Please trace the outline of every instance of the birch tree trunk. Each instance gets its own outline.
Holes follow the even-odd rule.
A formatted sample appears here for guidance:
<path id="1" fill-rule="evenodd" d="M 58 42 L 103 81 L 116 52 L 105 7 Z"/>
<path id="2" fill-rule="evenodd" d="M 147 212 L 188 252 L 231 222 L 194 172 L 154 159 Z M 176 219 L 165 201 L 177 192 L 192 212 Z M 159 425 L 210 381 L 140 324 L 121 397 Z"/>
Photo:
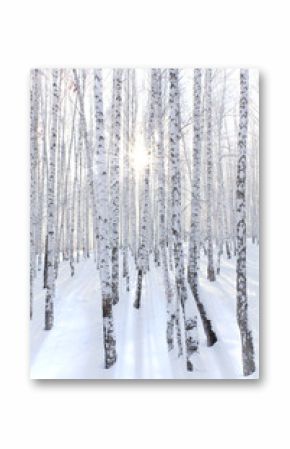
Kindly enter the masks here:
<path id="1" fill-rule="evenodd" d="M 174 300 L 174 289 L 172 283 L 168 259 L 166 241 L 166 221 L 165 223 L 166 211 L 165 172 L 164 136 L 162 101 L 162 73 L 160 69 L 155 69 L 153 72 L 156 92 L 155 96 L 156 106 L 157 144 L 158 183 L 158 206 L 159 218 L 158 222 L 159 232 L 159 243 L 161 254 L 163 277 L 167 302 L 167 330 L 166 334 L 168 350 L 172 350 L 174 346 L 174 325 L 175 321 Z"/>
<path id="2" fill-rule="evenodd" d="M 121 128 L 121 116 L 122 94 L 122 69 L 114 69 L 113 74 L 113 93 L 114 99 L 113 103 L 114 105 L 113 118 L 114 130 L 112 154 L 111 167 L 111 187 L 112 209 L 112 288 L 113 304 L 117 304 L 119 301 L 119 242 L 120 206 L 120 190 L 119 186 L 120 182 L 119 178 L 120 174 L 120 150 Z"/>
<path id="3" fill-rule="evenodd" d="M 178 69 L 169 69 L 169 106 L 170 110 L 169 123 L 169 139 L 171 170 L 171 183 L 172 189 L 171 193 L 172 205 L 172 230 L 174 250 L 175 273 L 177 296 L 177 310 L 181 305 L 184 321 L 186 350 L 187 370 L 193 371 L 194 367 L 193 362 L 193 355 L 198 351 L 197 320 L 197 316 L 190 317 L 190 308 L 188 302 L 186 282 L 185 282 L 183 246 L 181 236 L 181 186 L 180 163 L 179 147 L 180 133 L 180 116 L 179 81 L 178 83 L 179 73 Z"/>
<path id="4" fill-rule="evenodd" d="M 82 166 L 83 140 L 82 133 L 81 118 L 79 119 L 78 134 L 78 150 L 77 148 L 78 156 L 78 163 L 77 192 L 77 249 L 77 256 L 76 258 L 78 264 L 80 260 L 81 245 L 82 227 L 81 228 L 82 223 L 81 218 L 81 210 L 82 188 Z"/>
<path id="5" fill-rule="evenodd" d="M 64 236 L 65 222 L 65 218 L 67 215 L 67 230 L 70 236 L 68 240 L 66 251 L 66 256 L 70 261 L 71 272 L 71 276 L 75 275 L 74 274 L 74 260 L 73 256 L 74 234 L 74 209 L 75 189 L 73 186 L 73 191 L 72 198 L 68 197 L 70 192 L 69 187 L 71 172 L 71 166 L 72 152 L 75 136 L 75 121 L 77 106 L 77 97 L 76 97 L 74 105 L 73 115 L 72 120 L 72 124 L 69 147 L 68 152 L 68 159 L 65 178 L 64 187 L 64 203 L 62 209 L 61 222 L 60 231 L 60 235 L 63 235 L 63 243 L 65 246 Z M 76 179 L 77 171 L 77 160 L 75 155 L 74 176 Z"/>
<path id="6" fill-rule="evenodd" d="M 30 319 L 32 319 L 33 313 L 33 282 L 36 270 L 36 194 L 36 176 L 37 164 L 38 142 L 38 111 L 39 97 L 38 92 L 39 74 L 37 69 L 31 72 L 30 102 L 30 177 L 31 175 L 30 182 Z"/>
<path id="7" fill-rule="evenodd" d="M 206 69 L 206 113 L 207 135 L 206 147 L 207 149 L 207 255 L 208 259 L 207 274 L 207 278 L 211 281 L 215 281 L 215 275 L 213 259 L 213 248 L 212 225 L 212 215 L 213 175 L 212 150 L 212 69 Z"/>
<path id="8" fill-rule="evenodd" d="M 136 230 L 136 176 L 134 162 L 134 148 L 136 137 L 136 128 L 137 106 L 138 108 L 136 89 L 136 78 L 135 69 L 133 69 L 129 72 L 131 72 L 131 127 L 130 132 L 131 150 L 130 154 L 131 158 L 130 171 L 130 242 L 131 252 L 134 260 L 136 266 L 137 260 Z"/>
<path id="9" fill-rule="evenodd" d="M 80 108 L 80 131 L 82 131 L 83 140 L 85 145 L 85 153 L 87 172 L 88 176 L 85 185 L 88 186 L 88 190 L 87 194 L 89 194 L 91 199 L 91 205 L 93 217 L 93 227 L 94 239 L 98 238 L 97 210 L 96 205 L 96 198 L 94 182 L 93 164 L 94 156 L 90 143 L 85 112 L 84 99 L 84 92 L 81 91 L 80 82 L 79 78 L 75 69 L 74 70 L 74 77 L 76 85 L 79 100 Z M 86 239 L 86 229 L 84 225 L 83 228 L 84 236 Z M 88 203 L 87 208 L 83 218 L 87 218 Z M 84 191 L 86 190 L 84 187 Z"/>
<path id="10" fill-rule="evenodd" d="M 72 198 L 69 210 L 70 224 L 69 232 L 70 230 L 69 249 L 70 247 L 69 255 L 71 274 L 73 277 L 75 273 L 75 264 L 74 249 L 76 244 L 76 249 L 78 252 L 78 242 L 77 237 L 75 240 L 75 227 L 76 219 L 75 221 L 77 196 L 78 190 L 77 192 L 78 184 L 77 179 L 78 171 L 77 169 L 79 153 L 76 141 L 76 138 L 74 138 L 74 176 L 72 190 Z"/>
<path id="11" fill-rule="evenodd" d="M 55 159 L 56 155 L 57 133 L 59 98 L 58 83 L 59 75 L 57 70 L 53 70 L 52 77 L 53 77 L 52 88 L 52 116 L 51 125 L 50 148 L 48 185 L 47 200 L 47 270 L 47 286 L 45 304 L 45 330 L 49 330 L 53 327 L 54 317 L 54 307 L 55 285 L 54 255 L 55 245 Z"/>
<path id="12" fill-rule="evenodd" d="M 246 183 L 247 161 L 247 145 L 248 123 L 249 103 L 248 99 L 249 81 L 249 77 L 248 70 L 241 69 L 240 74 L 240 112 L 239 133 L 238 148 L 239 152 L 237 168 L 236 213 L 237 249 L 237 260 L 236 264 L 237 282 L 237 318 L 241 336 L 242 349 L 243 371 L 245 376 L 252 374 L 255 370 L 254 351 L 252 334 L 248 326 L 248 301 L 247 297 L 246 248 Z"/>
<path id="13" fill-rule="evenodd" d="M 144 177 L 140 199 L 140 218 L 139 235 L 139 239 L 137 259 L 137 278 L 136 295 L 134 305 L 135 308 L 139 309 L 141 304 L 142 290 L 142 284 L 144 275 L 148 270 L 148 240 L 149 204 L 149 193 L 150 189 L 149 180 L 149 174 L 150 170 L 149 166 L 149 162 L 147 162 Z"/>
<path id="14" fill-rule="evenodd" d="M 126 280 L 126 289 L 128 292 L 130 288 L 129 283 L 129 274 L 128 253 L 129 231 L 129 173 L 130 131 L 129 125 L 130 115 L 130 100 L 129 96 L 130 92 L 130 72 L 128 68 L 126 71 L 126 76 L 124 94 L 124 136 L 123 159 L 123 276 Z"/>
<path id="15" fill-rule="evenodd" d="M 41 272 L 42 260 L 42 241 L 43 217 L 44 189 L 45 167 L 44 161 L 43 150 L 42 146 L 39 141 L 39 146 L 37 168 L 37 196 L 36 194 L 37 200 L 37 225 L 36 229 L 35 240 L 37 260 L 37 264 L 34 271 L 36 277 L 37 270 Z M 43 134 L 43 129 L 40 128 L 39 137 Z M 39 101 L 41 104 L 41 96 L 39 92 Z M 39 86 L 41 91 L 41 84 L 40 86 Z"/>
<path id="16" fill-rule="evenodd" d="M 63 191 L 64 187 L 63 176 L 63 172 L 65 172 L 65 159 L 66 147 L 65 138 L 66 118 L 67 96 L 66 87 L 67 87 L 65 82 L 64 86 L 64 90 L 63 109 L 60 105 L 59 118 L 59 124 L 58 129 L 59 139 L 57 160 L 56 195 L 56 216 L 55 239 L 55 257 L 54 261 L 55 275 L 56 279 L 58 276 L 58 270 L 60 259 L 60 254 L 61 230 L 61 226 L 62 212 L 65 208 L 63 204 Z M 61 96 L 61 83 L 59 89 L 59 93 Z"/>
<path id="17" fill-rule="evenodd" d="M 103 95 L 102 74 L 102 70 L 95 70 L 94 75 L 95 114 L 96 126 L 97 166 L 98 164 L 99 183 L 98 185 L 100 210 L 98 214 L 100 261 L 100 273 L 102 296 L 103 324 L 103 335 L 105 359 L 105 368 L 109 368 L 115 363 L 117 358 L 116 347 L 116 342 L 114 330 L 113 311 L 112 284 L 110 264 L 111 260 L 110 235 L 108 231 L 108 225 L 109 221 L 108 212 L 110 206 L 109 201 L 108 176 L 105 148 L 104 123 L 103 110 Z"/>
<path id="18" fill-rule="evenodd" d="M 218 113 L 218 136 L 217 163 L 217 172 L 218 176 L 217 183 L 217 247 L 217 274 L 220 274 L 221 258 L 223 251 L 223 244 L 227 237 L 227 228 L 226 211 L 225 199 L 224 178 L 222 160 L 221 146 L 222 142 L 222 134 L 224 118 L 225 108 L 226 84 L 226 74 L 224 72 L 222 93 L 220 101 L 220 105 Z"/>
<path id="19" fill-rule="evenodd" d="M 44 216 L 42 220 L 42 228 L 43 226 L 42 234 L 44 237 L 44 258 L 43 273 L 44 289 L 47 285 L 47 221 L 45 217 L 47 210 L 47 203 L 45 200 L 47 194 L 48 166 L 47 136 L 48 132 L 47 120 L 48 116 L 48 81 L 46 78 L 43 87 L 45 93 L 41 97 L 41 116 L 42 136 L 43 158 L 43 170 L 42 174 L 43 178 L 42 207 L 42 213 Z"/>
<path id="20" fill-rule="evenodd" d="M 213 332 L 211 321 L 208 319 L 205 308 L 200 298 L 198 274 L 199 269 L 200 247 L 200 210 L 201 206 L 200 201 L 200 189 L 201 167 L 201 83 L 201 69 L 194 69 L 194 111 L 193 134 L 193 173 L 191 197 L 191 224 L 190 231 L 189 254 L 188 277 L 188 281 L 192 291 L 202 322 L 207 339 L 207 345 L 211 346 L 218 340 L 214 331 Z"/>
<path id="21" fill-rule="evenodd" d="M 151 145 L 151 141 L 154 123 L 154 114 L 153 91 L 153 78 L 151 72 L 151 83 L 149 99 L 149 105 L 148 109 L 149 113 L 148 118 L 148 124 L 144 118 L 145 125 L 145 143 L 147 151 L 147 157 L 145 170 L 143 178 L 143 184 L 141 188 L 140 208 L 141 208 L 139 227 L 139 240 L 137 260 L 137 271 L 138 269 L 137 281 L 136 296 L 134 304 L 135 308 L 139 309 L 141 304 L 142 290 L 142 283 L 144 275 L 149 270 L 149 236 L 150 192 L 150 167 Z"/>
<path id="22" fill-rule="evenodd" d="M 201 69 L 194 69 L 194 110 L 193 133 L 193 171 L 191 197 L 191 224 L 190 229 L 189 252 L 188 277 L 190 285 L 197 277 L 199 265 L 200 251 L 200 207 L 201 209 L 200 198 L 201 156 L 201 133 L 200 124 L 201 116 L 200 118 L 201 110 Z"/>

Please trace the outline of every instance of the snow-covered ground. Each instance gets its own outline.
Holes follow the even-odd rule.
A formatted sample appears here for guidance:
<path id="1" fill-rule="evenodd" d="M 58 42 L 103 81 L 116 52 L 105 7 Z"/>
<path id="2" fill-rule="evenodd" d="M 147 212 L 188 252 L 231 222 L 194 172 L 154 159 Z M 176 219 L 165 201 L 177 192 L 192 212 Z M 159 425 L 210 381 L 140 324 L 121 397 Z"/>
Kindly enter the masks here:
<path id="1" fill-rule="evenodd" d="M 206 260 L 203 255 L 201 262 L 201 296 L 218 338 L 218 342 L 211 348 L 207 347 L 201 323 L 199 329 L 201 343 L 199 352 L 195 360 L 195 371 L 191 373 L 186 372 L 184 357 L 178 358 L 175 351 L 168 353 L 166 341 L 166 308 L 161 269 L 152 266 L 143 283 L 142 305 L 140 310 L 136 310 L 133 306 L 136 279 L 131 279 L 131 290 L 127 293 L 122 279 L 120 283 L 120 303 L 114 307 L 114 316 L 116 331 L 118 360 L 115 366 L 108 370 L 103 369 L 102 323 L 99 277 L 92 258 L 78 263 L 75 276 L 71 279 L 68 263 L 61 263 L 57 284 L 54 328 L 50 331 L 44 331 L 44 294 L 41 277 L 37 278 L 35 284 L 34 317 L 31 323 L 31 378 L 36 379 L 227 379 L 242 378 L 241 349 L 239 332 L 236 321 L 235 270 L 235 259 L 221 258 L 221 273 L 213 283 L 206 280 Z M 258 246 L 248 244 L 248 260 L 247 264 L 248 278 L 249 320 L 254 337 L 257 371 L 251 378 L 258 378 L 259 340 L 259 265 Z"/>

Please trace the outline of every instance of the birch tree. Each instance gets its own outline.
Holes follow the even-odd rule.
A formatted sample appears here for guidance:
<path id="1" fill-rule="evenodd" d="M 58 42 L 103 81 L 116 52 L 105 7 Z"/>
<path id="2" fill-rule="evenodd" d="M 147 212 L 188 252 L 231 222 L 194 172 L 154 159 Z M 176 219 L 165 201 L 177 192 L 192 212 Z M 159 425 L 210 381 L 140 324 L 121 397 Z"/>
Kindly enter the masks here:
<path id="1" fill-rule="evenodd" d="M 102 297 L 103 329 L 103 335 L 105 359 L 105 368 L 109 368 L 115 363 L 117 358 L 116 347 L 116 343 L 113 318 L 113 305 L 112 286 L 111 269 L 110 264 L 111 260 L 110 239 L 110 235 L 108 231 L 108 216 L 109 202 L 108 175 L 105 148 L 104 123 L 103 110 L 103 95 L 102 70 L 95 70 L 94 75 L 95 116 L 96 126 L 97 163 L 99 180 L 98 184 L 99 192 L 99 201 L 100 207 L 98 215 L 100 260 L 100 273 Z"/>
<path id="2" fill-rule="evenodd" d="M 149 232 L 150 220 L 150 160 L 151 154 L 152 136 L 154 125 L 154 120 L 153 81 L 152 71 L 150 74 L 150 89 L 148 103 L 148 119 L 144 118 L 145 129 L 144 132 L 145 136 L 144 143 L 146 147 L 146 164 L 141 184 L 140 207 L 139 238 L 137 260 L 137 278 L 136 295 L 134 304 L 135 308 L 139 309 L 141 304 L 142 286 L 143 278 L 149 268 L 149 240 L 150 230 Z"/>
<path id="3" fill-rule="evenodd" d="M 65 161 L 66 145 L 65 140 L 66 118 L 67 101 L 66 88 L 66 83 L 65 81 L 64 90 L 64 97 L 62 101 L 63 102 L 59 101 L 59 109 L 58 132 L 57 159 L 56 184 L 56 214 L 55 237 L 55 256 L 54 261 L 55 275 L 56 279 L 58 275 L 58 270 L 60 259 L 61 225 L 61 214 L 64 209 L 63 204 L 63 189 L 64 185 L 62 173 L 65 171 Z M 61 96 L 61 84 L 63 76 L 63 70 L 60 77 L 59 96 Z M 60 104 L 63 103 L 63 106 Z"/>
<path id="4" fill-rule="evenodd" d="M 246 266 L 247 262 L 246 251 L 246 240 L 247 236 L 246 229 L 246 184 L 247 162 L 247 146 L 248 124 L 249 105 L 248 101 L 249 93 L 249 75 L 248 70 L 242 69 L 240 72 L 240 101 L 239 134 L 238 147 L 239 153 L 237 166 L 236 197 L 236 217 L 237 247 L 237 260 L 236 264 L 237 282 L 237 318 L 241 336 L 243 368 L 244 376 L 252 374 L 255 370 L 254 351 L 252 335 L 248 325 L 248 310 L 247 287 L 247 277 Z"/>
<path id="5" fill-rule="evenodd" d="M 53 327 L 54 319 L 54 307 L 55 285 L 54 255 L 55 247 L 55 173 L 57 134 L 58 114 L 59 104 L 59 91 L 58 86 L 59 78 L 59 74 L 57 70 L 53 70 L 52 75 L 52 109 L 51 113 L 52 117 L 51 121 L 50 142 L 50 152 L 48 178 L 47 207 L 47 284 L 45 304 L 45 330 L 49 330 Z"/>
<path id="6" fill-rule="evenodd" d="M 122 69 L 114 69 L 113 74 L 113 103 L 114 107 L 113 116 L 113 138 L 111 160 L 111 187 L 112 209 L 112 286 L 113 304 L 117 304 L 119 301 L 119 235 L 120 213 L 120 150 L 121 128 L 121 116 L 122 94 Z"/>
<path id="7" fill-rule="evenodd" d="M 195 300 L 199 311 L 203 326 L 207 339 L 207 345 L 211 346 L 218 340 L 214 331 L 213 332 L 211 321 L 208 319 L 205 308 L 201 300 L 199 291 L 198 276 L 200 253 L 200 211 L 201 207 L 200 200 L 201 154 L 201 128 L 200 124 L 201 116 L 201 69 L 194 69 L 194 110 L 193 133 L 193 172 L 191 198 L 191 223 L 190 232 L 189 253 L 188 276 L 188 280 Z"/>
<path id="8" fill-rule="evenodd" d="M 159 220 L 158 224 L 159 228 L 159 244 L 161 252 L 162 267 L 163 273 L 163 279 L 165 287 L 165 293 L 167 301 L 167 331 L 166 333 L 168 349 L 172 350 L 174 346 L 174 324 L 175 320 L 174 301 L 174 289 L 169 268 L 166 240 L 166 198 L 165 163 L 164 134 L 162 102 L 162 73 L 160 69 L 154 69 L 153 73 L 155 88 L 156 115 L 157 137 L 157 145 L 158 181 L 158 202 Z"/>
<path id="9" fill-rule="evenodd" d="M 93 216 L 93 233 L 95 240 L 98 236 L 97 220 L 96 199 L 93 169 L 93 161 L 94 157 L 92 149 L 90 142 L 86 117 L 85 113 L 84 96 L 84 87 L 82 93 L 81 90 L 79 78 L 75 69 L 74 70 L 74 77 L 79 100 L 80 108 L 80 133 L 81 131 L 80 140 L 81 140 L 83 135 L 83 140 L 85 147 L 85 153 L 87 172 L 88 176 L 86 185 L 88 186 L 89 193 L 91 200 L 91 205 Z M 86 209 L 88 211 L 88 203 Z M 86 232 L 84 229 L 84 233 Z"/>
<path id="10" fill-rule="evenodd" d="M 180 134 L 180 115 L 179 93 L 178 78 L 179 74 L 178 69 L 169 69 L 169 143 L 171 167 L 171 183 L 172 189 L 171 193 L 172 205 L 172 230 L 174 251 L 175 273 L 178 307 L 181 305 L 184 321 L 186 344 L 186 348 L 187 370 L 191 371 L 194 369 L 193 362 L 193 356 L 198 350 L 197 323 L 197 316 L 190 317 L 188 312 L 190 308 L 188 303 L 187 290 L 185 279 L 184 266 L 184 257 L 183 246 L 181 238 L 181 187 L 180 164 L 179 146 Z"/>
<path id="11" fill-rule="evenodd" d="M 33 281 L 35 276 L 36 266 L 36 243 L 35 239 L 36 225 L 36 181 L 37 165 L 38 143 L 38 106 L 39 102 L 38 85 L 39 74 L 37 69 L 31 72 L 30 101 L 30 318 L 32 318 L 33 312 Z"/>
<path id="12" fill-rule="evenodd" d="M 137 100 L 136 85 L 136 76 L 135 69 L 130 69 L 131 81 L 130 85 L 131 89 L 130 91 L 131 95 L 131 108 L 130 115 L 131 119 L 130 136 L 131 147 L 130 150 L 130 155 L 131 161 L 129 170 L 130 182 L 130 217 L 129 221 L 130 235 L 130 246 L 132 255 L 134 259 L 135 264 L 137 263 L 136 234 L 136 175 L 134 161 L 135 152 L 136 130 L 136 122 L 138 106 Z"/>
<path id="13" fill-rule="evenodd" d="M 141 305 L 142 288 L 143 278 L 148 270 L 148 257 L 149 259 L 148 250 L 148 241 L 149 211 L 149 193 L 150 189 L 149 182 L 149 174 L 150 170 L 149 165 L 149 161 L 147 161 L 144 175 L 142 181 L 141 185 L 140 200 L 140 210 L 139 215 L 140 217 L 138 242 L 137 263 L 137 277 L 136 292 L 134 304 L 135 308 L 139 309 Z"/>
<path id="14" fill-rule="evenodd" d="M 215 275 L 213 259 L 213 249 L 212 226 L 212 215 L 213 175 L 212 148 L 212 69 L 206 69 L 206 114 L 207 138 L 206 142 L 207 158 L 207 251 L 208 261 L 207 272 L 207 276 L 210 281 L 215 281 Z"/>
<path id="15" fill-rule="evenodd" d="M 125 73 L 126 73 L 126 77 L 124 85 L 124 112 L 123 116 L 124 120 L 124 136 L 123 159 L 123 276 L 126 281 L 126 288 L 129 292 L 129 268 L 128 255 L 129 233 L 129 198 L 130 200 L 129 191 L 129 174 L 130 170 L 129 165 L 130 143 L 130 130 L 129 126 L 130 114 L 130 100 L 129 96 L 130 92 L 130 72 L 128 68 Z"/>

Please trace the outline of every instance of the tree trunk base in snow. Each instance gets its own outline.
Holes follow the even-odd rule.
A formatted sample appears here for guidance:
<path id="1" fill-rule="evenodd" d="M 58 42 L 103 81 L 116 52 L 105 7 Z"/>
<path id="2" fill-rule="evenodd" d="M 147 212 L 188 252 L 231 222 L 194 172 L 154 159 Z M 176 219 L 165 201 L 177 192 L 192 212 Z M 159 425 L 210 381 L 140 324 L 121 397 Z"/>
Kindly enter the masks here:
<path id="1" fill-rule="evenodd" d="M 219 246 L 217 258 L 217 275 L 221 274 L 220 273 L 221 261 L 221 257 L 223 254 L 223 246 L 221 243 Z"/>
<path id="2" fill-rule="evenodd" d="M 115 354 L 114 356 L 109 358 L 109 359 L 105 361 L 105 369 L 109 369 L 110 368 L 116 363 L 117 359 L 117 355 Z"/>
<path id="3" fill-rule="evenodd" d="M 207 279 L 212 282 L 216 281 L 215 272 L 213 268 L 212 267 L 208 267 L 207 270 Z"/>
<path id="4" fill-rule="evenodd" d="M 231 259 L 231 255 L 230 246 L 228 242 L 226 242 L 226 249 L 227 259 Z"/>
<path id="5" fill-rule="evenodd" d="M 244 376 L 248 376 L 254 373 L 256 369 L 255 367 L 254 352 L 253 340 L 251 331 L 247 330 L 245 331 L 241 331 L 242 347 L 243 370 L 243 372 Z"/>
<path id="6" fill-rule="evenodd" d="M 38 255 L 38 259 L 37 266 L 38 267 L 37 270 L 40 271 L 41 271 L 42 267 L 42 255 L 40 255 L 42 254 Z"/>
<path id="7" fill-rule="evenodd" d="M 141 302 L 142 286 L 142 281 L 143 275 L 142 270 L 139 269 L 138 272 L 137 283 L 136 298 L 134 302 L 134 307 L 139 310 Z"/>
<path id="8" fill-rule="evenodd" d="M 71 277 L 73 277 L 75 273 L 74 270 L 74 266 L 72 265 L 70 265 L 71 271 Z"/>
<path id="9" fill-rule="evenodd" d="M 216 335 L 212 328 L 212 325 L 210 320 L 207 320 L 205 324 L 205 328 L 207 329 L 206 336 L 207 334 L 207 346 L 210 347 L 214 345 L 218 340 Z"/>
<path id="10" fill-rule="evenodd" d="M 167 335 L 166 333 L 167 339 L 168 351 L 170 351 L 174 349 L 174 328 L 175 316 L 173 313 L 170 317 L 170 320 L 167 321 Z"/>
<path id="11" fill-rule="evenodd" d="M 194 371 L 193 365 L 191 361 L 189 360 L 187 360 L 187 366 L 186 364 L 187 370 L 187 371 L 191 371 L 190 372 Z"/>
<path id="12" fill-rule="evenodd" d="M 160 266 L 160 255 L 159 250 L 157 247 L 154 252 L 154 261 L 157 266 Z"/>
<path id="13" fill-rule="evenodd" d="M 112 251 L 112 291 L 113 305 L 116 305 L 119 301 L 119 257 L 118 248 L 113 246 Z"/>
<path id="14" fill-rule="evenodd" d="M 126 278 L 126 291 L 129 292 L 130 290 L 130 286 L 129 275 L 127 275 Z"/>
<path id="15" fill-rule="evenodd" d="M 129 292 L 130 290 L 129 274 L 128 265 L 128 258 L 126 253 L 124 253 L 123 256 L 123 278 L 125 278 L 126 286 L 126 291 Z"/>
<path id="16" fill-rule="evenodd" d="M 53 311 L 53 303 L 47 304 L 47 300 L 46 299 L 45 314 L 45 325 L 44 330 L 51 330 L 53 326 L 54 322 Z"/>
<path id="17" fill-rule="evenodd" d="M 45 324 L 44 330 L 47 331 L 51 330 L 53 327 L 53 323 L 51 322 L 52 323 L 48 322 L 50 323 Z M 49 318 L 48 319 L 49 321 Z"/>
<path id="18" fill-rule="evenodd" d="M 175 321 L 177 338 L 178 356 L 179 357 L 181 357 L 183 353 L 182 338 L 181 330 L 180 317 L 180 308 L 178 305 L 175 316 Z"/>
<path id="19" fill-rule="evenodd" d="M 57 261 L 54 265 L 55 279 L 59 278 L 58 277 L 58 271 L 59 265 Z"/>
<path id="20" fill-rule="evenodd" d="M 116 346 L 116 342 L 114 332 L 113 322 L 112 303 L 112 297 L 104 295 L 102 300 L 103 316 L 103 337 L 104 341 L 105 369 L 108 369 L 115 364 L 117 359 Z"/>
<path id="21" fill-rule="evenodd" d="M 204 306 L 200 299 L 198 288 L 197 279 L 197 275 L 193 275 L 193 277 L 192 278 L 189 274 L 189 279 L 188 281 L 194 298 L 198 309 L 203 326 L 204 331 L 207 339 L 207 346 L 210 347 L 214 345 L 218 340 L 216 335 L 212 327 L 212 325 L 211 320 L 208 319 Z"/>
<path id="22" fill-rule="evenodd" d="M 191 358 L 194 353 L 198 352 L 199 342 L 198 343 L 197 332 L 197 318 L 195 317 L 192 319 L 187 319 L 185 322 L 186 345 L 187 365 L 187 370 L 189 371 L 193 371 L 194 369 L 193 362 L 192 364 Z"/>

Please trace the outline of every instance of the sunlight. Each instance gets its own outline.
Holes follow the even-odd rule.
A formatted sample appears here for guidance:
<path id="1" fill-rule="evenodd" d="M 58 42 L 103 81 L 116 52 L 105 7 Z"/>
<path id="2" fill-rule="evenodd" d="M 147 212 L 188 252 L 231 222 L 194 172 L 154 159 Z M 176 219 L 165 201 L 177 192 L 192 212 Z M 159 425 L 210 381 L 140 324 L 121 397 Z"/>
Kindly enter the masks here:
<path id="1" fill-rule="evenodd" d="M 148 156 L 147 151 L 143 142 L 137 142 L 134 148 L 134 166 L 137 173 L 142 173 L 144 170 L 148 161 Z"/>

